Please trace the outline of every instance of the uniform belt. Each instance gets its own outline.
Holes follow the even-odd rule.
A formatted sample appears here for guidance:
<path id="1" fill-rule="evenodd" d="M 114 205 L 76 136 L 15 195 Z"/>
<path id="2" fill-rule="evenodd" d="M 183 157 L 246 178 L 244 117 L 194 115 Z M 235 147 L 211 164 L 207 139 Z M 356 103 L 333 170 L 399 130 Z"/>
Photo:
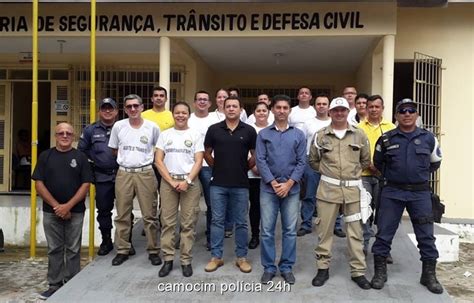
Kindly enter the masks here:
<path id="1" fill-rule="evenodd" d="M 333 178 L 323 175 L 321 175 L 321 180 L 334 185 L 348 187 L 359 187 L 362 183 L 362 181 L 360 180 L 341 180 Z"/>
<path id="2" fill-rule="evenodd" d="M 138 172 L 142 172 L 150 170 L 152 170 L 152 165 L 150 164 L 145 166 L 133 168 L 129 168 L 121 166 L 120 165 L 119 170 L 123 170 L 122 171 L 134 173 Z"/>
<path id="3" fill-rule="evenodd" d="M 175 180 L 186 180 L 188 178 L 188 174 L 170 174 L 171 178 Z"/>
<path id="4" fill-rule="evenodd" d="M 430 189 L 429 183 L 428 182 L 416 183 L 398 183 L 387 181 L 386 184 L 386 186 L 394 187 L 395 188 L 404 190 L 409 191 L 429 191 Z"/>

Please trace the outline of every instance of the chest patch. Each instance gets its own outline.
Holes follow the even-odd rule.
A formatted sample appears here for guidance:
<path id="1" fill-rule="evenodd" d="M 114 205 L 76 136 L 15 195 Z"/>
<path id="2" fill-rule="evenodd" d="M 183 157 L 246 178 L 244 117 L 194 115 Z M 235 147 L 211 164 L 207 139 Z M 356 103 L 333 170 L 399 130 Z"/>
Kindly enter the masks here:
<path id="1" fill-rule="evenodd" d="M 185 140 L 184 143 L 186 147 L 191 147 L 192 145 L 192 141 L 190 140 Z"/>

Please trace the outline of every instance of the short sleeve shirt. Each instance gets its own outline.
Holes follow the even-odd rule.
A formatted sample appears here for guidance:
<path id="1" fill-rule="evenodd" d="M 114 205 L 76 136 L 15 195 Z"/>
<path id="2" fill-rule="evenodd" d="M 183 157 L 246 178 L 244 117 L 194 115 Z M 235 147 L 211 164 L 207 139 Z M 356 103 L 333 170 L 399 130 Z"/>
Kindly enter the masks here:
<path id="1" fill-rule="evenodd" d="M 55 147 L 45 151 L 39 156 L 38 161 L 32 176 L 32 180 L 42 181 L 53 197 L 61 204 L 67 203 L 77 192 L 83 183 L 89 183 L 93 181 L 92 172 L 88 160 L 85 154 L 75 149 L 65 152 L 60 152 Z M 82 200 L 71 209 L 71 212 L 80 213 L 85 211 L 85 200 Z M 53 207 L 43 201 L 43 211 L 51 213 L 54 213 Z"/>
<path id="2" fill-rule="evenodd" d="M 213 125 L 209 128 L 205 138 L 204 144 L 205 148 L 212 148 L 214 152 L 214 162 L 211 185 L 226 187 L 249 187 L 249 183 L 247 174 L 248 168 L 247 160 L 249 151 L 255 149 L 257 133 L 253 127 L 240 121 L 237 127 L 232 131 L 228 128 L 225 120 Z"/>

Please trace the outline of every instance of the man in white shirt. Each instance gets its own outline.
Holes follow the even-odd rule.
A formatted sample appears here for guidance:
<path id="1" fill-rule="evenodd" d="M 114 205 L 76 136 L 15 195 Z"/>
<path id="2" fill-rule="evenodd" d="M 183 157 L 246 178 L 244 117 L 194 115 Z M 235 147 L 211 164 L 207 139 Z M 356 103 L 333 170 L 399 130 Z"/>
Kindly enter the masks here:
<path id="1" fill-rule="evenodd" d="M 262 102 L 266 103 L 268 106 L 269 108 L 271 105 L 271 101 L 269 97 L 266 93 L 262 93 L 258 95 L 257 99 L 257 103 Z M 247 119 L 245 122 L 250 125 L 253 125 L 256 121 L 254 114 L 251 114 Z M 274 120 L 274 113 L 273 115 L 272 111 L 269 111 L 268 121 L 269 125 L 273 124 Z"/>
<path id="2" fill-rule="evenodd" d="M 115 242 L 117 253 L 116 257 L 111 261 L 114 266 L 120 265 L 129 258 L 129 252 L 131 247 L 130 238 L 131 216 L 134 196 L 137 196 L 143 218 L 145 234 L 147 239 L 147 249 L 152 265 L 160 265 L 162 261 L 159 255 L 160 249 L 157 240 L 157 220 L 156 216 L 157 192 L 157 181 L 153 169 L 154 149 L 160 133 L 159 127 L 154 123 L 142 118 L 143 104 L 141 97 L 132 93 L 124 98 L 124 109 L 129 118 L 116 122 L 113 127 L 108 145 L 117 156 L 118 170 L 115 184 L 117 216 L 114 221 L 116 229 Z"/>
<path id="3" fill-rule="evenodd" d="M 348 117 L 348 122 L 352 124 L 352 121 L 355 121 L 355 116 L 357 115 L 357 111 L 355 107 L 355 100 L 357 95 L 357 91 L 355 87 L 349 86 L 348 86 L 343 89 L 343 97 L 347 100 L 349 104 L 350 110 Z"/>
<path id="4" fill-rule="evenodd" d="M 303 129 L 304 122 L 316 116 L 316 112 L 314 108 L 310 104 L 312 97 L 311 89 L 307 87 L 303 86 L 298 91 L 298 95 L 297 97 L 299 102 L 297 106 L 293 107 L 289 116 L 289 122 L 290 126 L 293 126 L 301 130 Z"/>
<path id="5" fill-rule="evenodd" d="M 304 177 L 305 193 L 301 203 L 301 219 L 302 219 L 300 228 L 297 233 L 297 236 L 303 236 L 312 232 L 312 220 L 315 209 L 316 199 L 315 197 L 320 178 L 320 173 L 311 168 L 307 160 L 306 163 Z M 331 119 L 328 115 L 329 105 L 329 99 L 327 95 L 320 95 L 316 97 L 314 107 L 316 111 L 316 116 L 304 122 L 303 129 L 302 129 L 307 141 L 306 155 L 309 156 L 310 147 L 314 136 L 317 131 L 331 123 Z"/>
<path id="6" fill-rule="evenodd" d="M 216 116 L 209 113 L 209 109 L 212 102 L 209 93 L 205 91 L 199 91 L 195 93 L 194 102 L 194 113 L 192 113 L 188 121 L 188 125 L 191 129 L 195 129 L 201 134 L 203 139 L 205 138 L 209 126 L 219 122 Z M 206 161 L 202 161 L 202 167 L 199 173 L 199 179 L 201 184 L 204 197 L 207 208 L 206 217 L 206 246 L 207 250 L 210 250 L 210 229 L 212 217 L 212 213 L 210 199 L 210 184 L 212 176 L 212 168 L 210 168 Z"/>

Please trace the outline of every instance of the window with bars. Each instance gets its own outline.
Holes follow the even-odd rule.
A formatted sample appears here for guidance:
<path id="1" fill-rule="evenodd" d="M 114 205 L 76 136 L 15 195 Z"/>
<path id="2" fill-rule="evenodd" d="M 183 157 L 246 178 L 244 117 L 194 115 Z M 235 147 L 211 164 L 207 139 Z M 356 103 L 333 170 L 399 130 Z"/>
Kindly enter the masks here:
<path id="1" fill-rule="evenodd" d="M 131 68 L 122 68 L 98 67 L 96 73 L 96 106 L 98 107 L 99 103 L 102 98 L 109 97 L 113 98 L 117 103 L 119 110 L 118 119 L 127 118 L 123 109 L 123 98 L 130 94 L 137 94 L 142 98 L 145 110 L 152 108 L 151 96 L 153 87 L 158 85 L 159 81 L 159 72 L 138 66 Z M 84 67 L 77 67 L 73 73 L 73 99 L 80 101 L 72 103 L 72 122 L 75 128 L 82 129 L 89 124 L 90 118 L 89 104 L 90 102 L 90 83 L 89 77 L 90 73 L 88 69 Z M 171 87 L 169 93 L 170 108 L 176 101 L 184 98 L 184 84 L 182 81 L 184 68 L 177 67 L 170 73 Z"/>

